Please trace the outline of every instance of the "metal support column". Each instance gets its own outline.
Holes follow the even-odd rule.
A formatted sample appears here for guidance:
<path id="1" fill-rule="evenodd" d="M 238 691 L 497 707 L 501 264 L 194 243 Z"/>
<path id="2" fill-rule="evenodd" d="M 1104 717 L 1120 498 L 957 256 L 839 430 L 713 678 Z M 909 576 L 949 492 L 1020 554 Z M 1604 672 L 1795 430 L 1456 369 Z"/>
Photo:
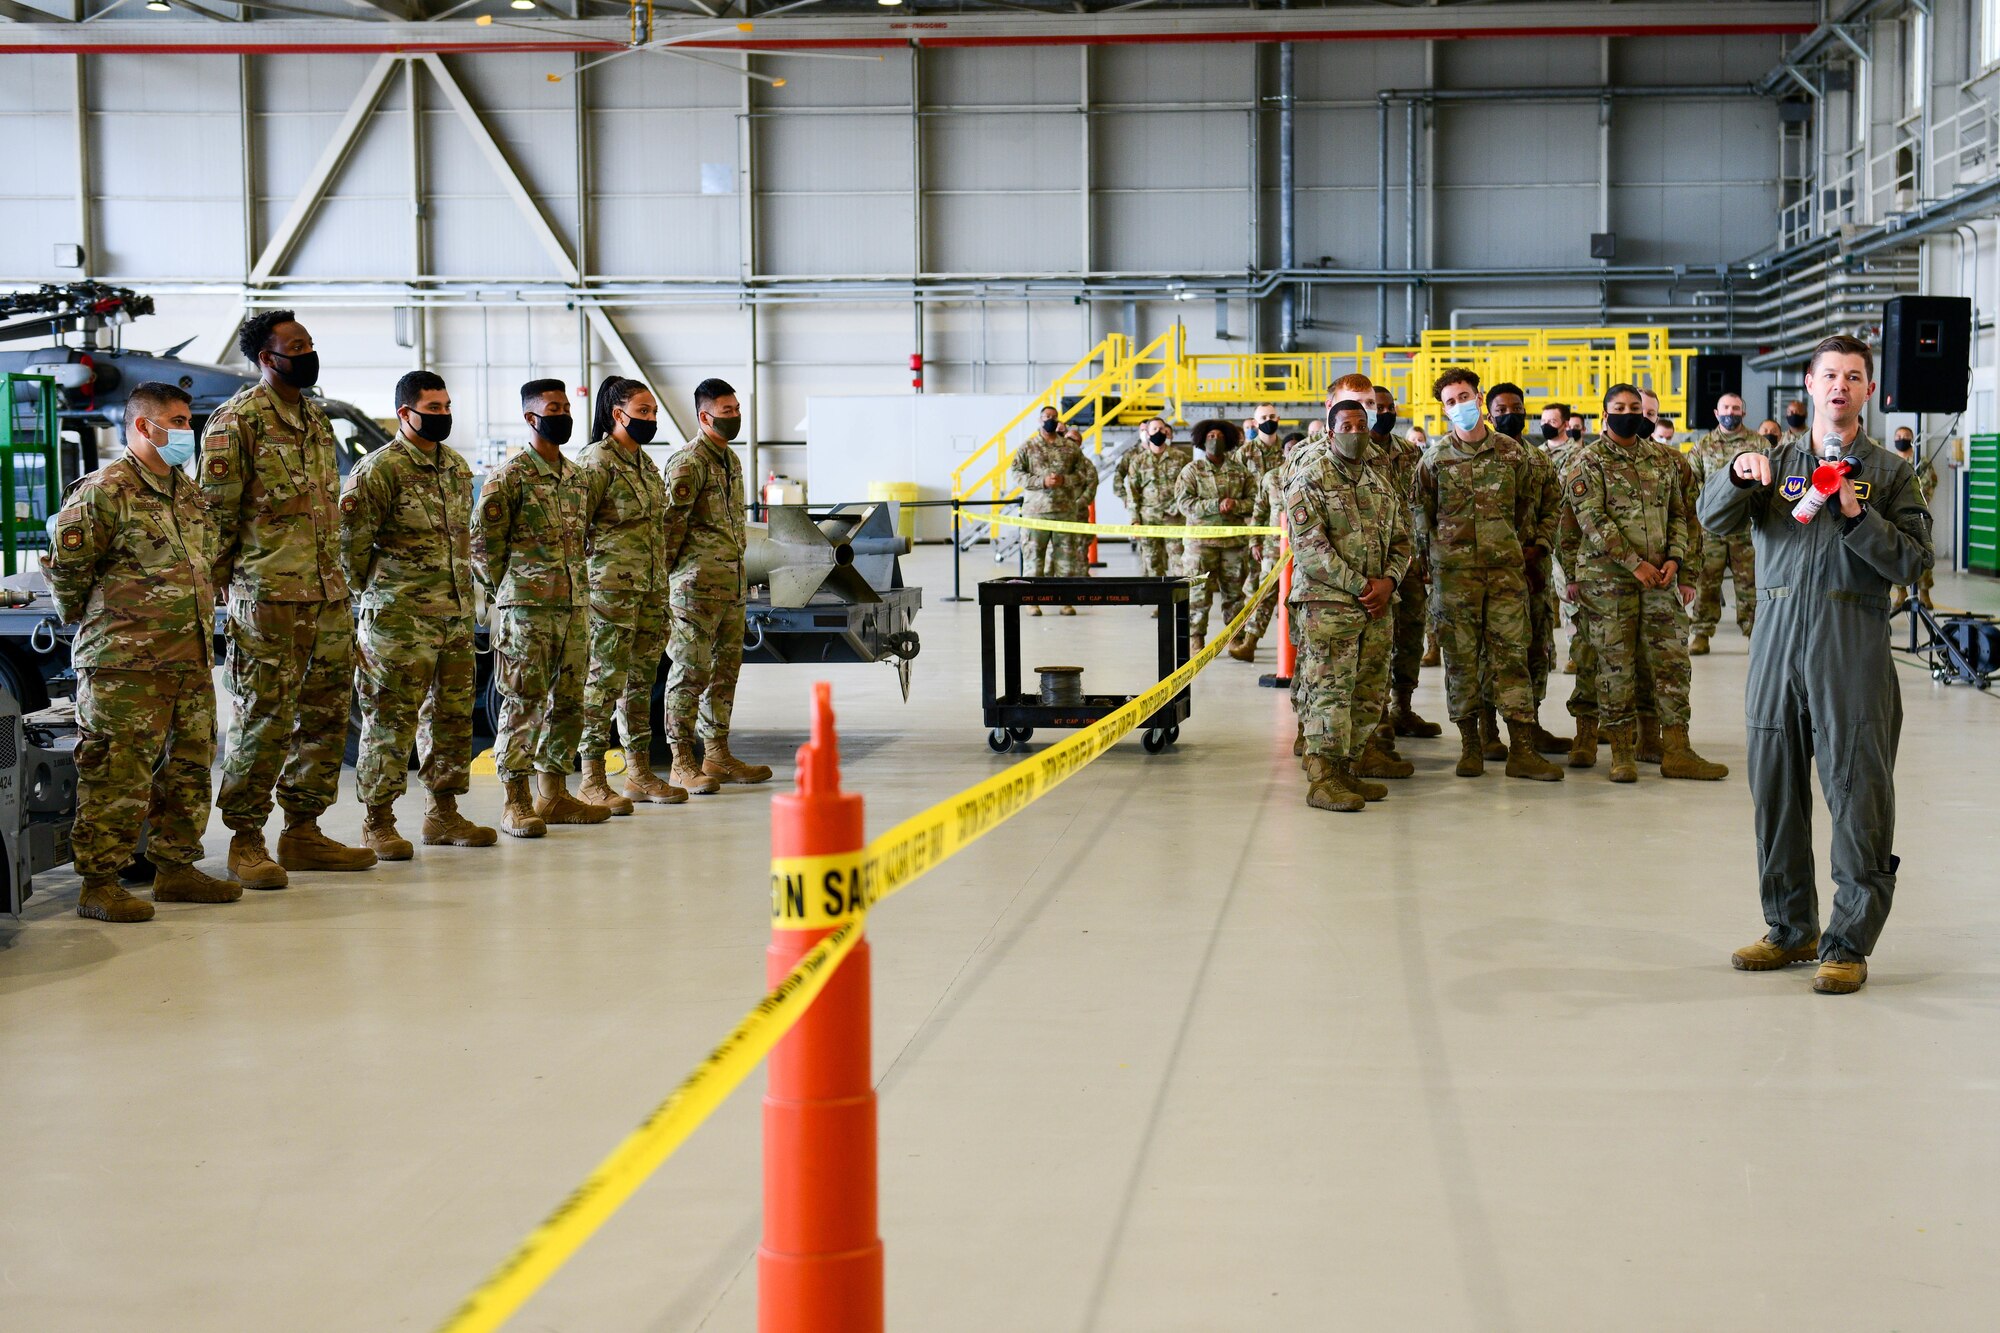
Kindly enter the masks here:
<path id="1" fill-rule="evenodd" d="M 1279 268 L 1287 273 L 1296 267 L 1295 234 L 1296 210 L 1295 181 L 1295 60 L 1293 43 L 1285 42 L 1278 46 Z M 1287 353 L 1298 351 L 1297 287 L 1287 283 L 1279 292 L 1279 351 Z"/>

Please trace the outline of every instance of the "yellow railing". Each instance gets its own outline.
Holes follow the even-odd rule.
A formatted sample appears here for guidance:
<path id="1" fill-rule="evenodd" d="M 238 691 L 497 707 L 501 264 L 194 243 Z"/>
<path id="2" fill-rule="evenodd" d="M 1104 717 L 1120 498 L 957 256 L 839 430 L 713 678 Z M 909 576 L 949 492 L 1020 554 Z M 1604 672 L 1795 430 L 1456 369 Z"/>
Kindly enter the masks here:
<path id="1" fill-rule="evenodd" d="M 1055 405 L 1064 421 L 1082 420 L 1087 451 L 1101 453 L 1103 428 L 1109 424 L 1135 424 L 1157 414 L 1182 426 L 1200 417 L 1207 406 L 1249 409 L 1265 402 L 1310 408 L 1305 415 L 1318 416 L 1329 386 L 1343 375 L 1359 372 L 1392 389 L 1404 418 L 1435 434 L 1443 423 L 1430 386 L 1447 367 L 1462 366 L 1475 371 L 1486 385 L 1510 381 L 1522 385 L 1531 419 L 1549 402 L 1562 402 L 1594 420 L 1605 388 L 1624 381 L 1658 393 L 1663 411 L 1685 422 L 1687 361 L 1693 351 L 1672 348 L 1664 331 L 1648 327 L 1426 330 L 1417 346 L 1367 348 L 1358 336 L 1351 350 L 1303 353 L 1186 353 L 1184 328 L 1178 324 L 1135 352 L 1123 334 L 1109 335 L 997 431 L 953 473 L 953 494 L 960 499 L 998 501 L 1013 494 L 1006 477 L 1015 439 L 1024 437 L 1043 406 Z"/>

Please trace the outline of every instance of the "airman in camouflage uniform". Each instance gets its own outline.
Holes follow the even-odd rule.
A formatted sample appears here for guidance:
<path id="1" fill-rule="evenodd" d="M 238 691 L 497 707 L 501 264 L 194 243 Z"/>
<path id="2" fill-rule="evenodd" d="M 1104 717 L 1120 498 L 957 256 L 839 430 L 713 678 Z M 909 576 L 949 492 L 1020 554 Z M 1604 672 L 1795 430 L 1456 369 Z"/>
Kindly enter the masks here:
<path id="1" fill-rule="evenodd" d="M 1417 489 L 1434 581 L 1431 615 L 1445 665 L 1448 709 L 1460 732 L 1462 749 L 1455 773 L 1468 778 L 1484 773 L 1485 752 L 1480 725 L 1483 696 L 1489 692 L 1508 722 L 1507 775 L 1545 781 L 1561 780 L 1561 771 L 1546 763 L 1534 749 L 1535 705 L 1527 664 L 1531 627 L 1527 567 L 1554 542 L 1553 532 L 1542 529 L 1538 477 L 1520 442 L 1483 425 L 1477 377 L 1463 369 L 1450 369 L 1433 386 L 1452 428 L 1431 443 L 1418 470 Z"/>
<path id="2" fill-rule="evenodd" d="M 1142 426 L 1142 439 L 1121 457 L 1113 478 L 1114 491 L 1124 500 L 1135 524 L 1177 526 L 1183 517 L 1173 508 L 1174 490 L 1181 472 L 1192 459 L 1192 449 L 1173 442 L 1171 426 L 1158 418 Z M 1135 539 L 1141 572 L 1149 577 L 1165 577 L 1174 573 L 1179 544 L 1160 537 Z"/>
<path id="3" fill-rule="evenodd" d="M 409 860 L 414 848 L 396 830 L 393 804 L 407 789 L 407 759 L 415 743 L 427 803 L 420 837 L 426 845 L 490 846 L 497 840 L 494 830 L 474 824 L 457 811 L 456 798 L 469 790 L 475 684 L 473 575 L 471 565 L 472 478 L 464 458 L 443 443 L 451 428 L 450 400 L 441 377 L 417 370 L 399 380 L 395 394 L 402 428 L 393 444 L 362 459 L 350 474 L 341 503 L 346 576 L 360 594 L 356 686 L 363 717 L 355 789 L 368 809 L 361 840 L 383 860 Z"/>
<path id="4" fill-rule="evenodd" d="M 1094 495 L 1097 478 L 1094 465 L 1076 444 L 1060 434 L 1055 407 L 1044 407 L 1040 433 L 1023 442 L 1009 465 L 1009 484 L 1023 491 L 1023 516 L 1071 522 L 1086 521 L 1089 497 Z M 1087 536 L 1023 528 L 1026 573 L 1035 577 L 1082 577 L 1088 575 Z M 1074 615 L 1074 607 L 1064 606 L 1061 613 Z"/>
<path id="5" fill-rule="evenodd" d="M 141 922 L 154 916 L 154 906 L 127 893 L 117 875 L 133 859 L 150 810 L 149 857 L 156 866 L 155 901 L 229 902 L 241 896 L 241 885 L 212 878 L 195 868 L 210 810 L 210 768 L 214 754 L 213 607 L 208 527 L 197 487 L 162 455 L 193 453 L 189 396 L 174 387 L 150 381 L 135 388 L 125 407 L 129 455 L 81 479 L 56 519 L 46 572 L 58 616 L 79 626 L 70 656 L 77 675 L 77 809 L 72 834 L 73 862 L 82 879 L 78 915 L 108 922 Z"/>
<path id="6" fill-rule="evenodd" d="M 1231 422 L 1209 420 L 1197 423 L 1192 436 L 1204 451 L 1185 467 L 1176 483 L 1174 507 L 1185 516 L 1188 525 L 1225 530 L 1248 525 L 1255 506 L 1255 484 L 1246 468 L 1229 456 L 1240 440 L 1240 431 Z M 1245 600 L 1244 586 L 1251 563 L 1247 536 L 1186 539 L 1183 544 L 1182 571 L 1185 576 L 1202 580 L 1193 590 L 1190 621 L 1191 647 L 1197 650 L 1205 646 L 1211 601 L 1220 594 L 1225 622 L 1233 622 Z"/>
<path id="7" fill-rule="evenodd" d="M 1281 442 L 1285 457 L 1257 478 L 1257 495 L 1253 507 L 1250 526 L 1281 527 L 1286 513 L 1285 487 L 1292 460 L 1304 446 L 1305 436 L 1303 432 L 1289 432 Z M 1279 598 L 1275 591 L 1260 602 L 1226 651 L 1235 660 L 1253 662 L 1256 648 L 1276 613 Z M 1253 592 L 1275 571 L 1285 544 L 1279 536 L 1252 537 L 1250 549 L 1256 563 L 1247 583 Z"/>
<path id="8" fill-rule="evenodd" d="M 1299 452 L 1287 469 L 1283 501 L 1294 561 L 1290 602 L 1299 626 L 1299 676 L 1309 805 L 1321 809 L 1356 812 L 1367 800 L 1385 797 L 1388 789 L 1362 779 L 1355 766 L 1368 746 L 1386 705 L 1394 625 L 1389 613 L 1396 586 L 1407 571 L 1412 552 L 1407 499 L 1389 475 L 1369 462 L 1368 411 L 1357 407 L 1337 411 L 1329 445 Z"/>
<path id="9" fill-rule="evenodd" d="M 1391 685 L 1394 699 L 1387 718 L 1393 737 L 1435 738 L 1443 729 L 1415 712 L 1411 700 L 1419 681 L 1428 615 L 1428 553 L 1417 490 L 1418 473 L 1424 450 L 1394 431 L 1397 404 L 1389 389 L 1374 385 L 1370 436 L 1374 454 L 1370 462 L 1390 480 L 1408 505 L 1412 550 L 1408 568 L 1399 583 L 1392 613 Z"/>
<path id="10" fill-rule="evenodd" d="M 264 312 L 243 323 L 238 348 L 264 372 L 260 382 L 233 395 L 209 418 L 203 443 L 200 480 L 215 533 L 213 586 L 228 589 L 229 687 L 236 707 L 216 803 L 233 834 L 228 867 L 247 888 L 284 888 L 288 870 L 360 870 L 376 863 L 373 850 L 340 845 L 320 830 L 316 819 L 335 801 L 352 701 L 354 622 L 342 554 L 338 471 L 332 425 L 305 391 L 318 381 L 319 363 L 308 332 L 283 310 Z M 286 821 L 274 863 L 263 842 L 274 786 Z"/>
<path id="11" fill-rule="evenodd" d="M 1284 464 L 1285 454 L 1281 438 L 1283 432 L 1275 404 L 1262 404 L 1246 425 L 1243 442 L 1232 456 L 1237 463 L 1249 471 L 1254 481 L 1261 483 L 1264 477 Z"/>
<path id="12" fill-rule="evenodd" d="M 1525 568 L 1529 585 L 1528 604 L 1530 623 L 1527 668 L 1537 715 L 1531 725 L 1533 749 L 1542 754 L 1568 754 L 1571 738 L 1554 736 L 1541 726 L 1538 710 L 1546 697 L 1548 680 L 1555 667 L 1555 633 L 1559 617 L 1549 545 L 1538 545 Z M 1526 426 L 1525 397 L 1518 384 L 1504 383 L 1493 386 L 1487 393 L 1489 419 L 1497 430 L 1518 442 L 1531 471 L 1529 530 L 1548 534 L 1552 544 L 1563 505 L 1559 475 L 1545 450 L 1529 436 Z M 1506 758 L 1507 749 L 1500 740 L 1489 683 L 1480 727 L 1486 759 Z"/>
<path id="13" fill-rule="evenodd" d="M 531 394 L 544 380 L 523 387 L 524 414 L 537 432 L 530 447 L 509 458 L 485 480 L 471 543 L 475 572 L 488 591 L 492 614 L 495 686 L 502 699 L 492 756 L 505 793 L 500 830 L 520 838 L 544 836 L 547 824 L 596 824 L 610 818 L 608 809 L 575 798 L 566 790 L 581 726 L 583 682 L 588 668 L 587 582 L 585 564 L 589 517 L 585 475 L 541 431 L 548 421 L 568 416 L 562 386 Z M 537 791 L 529 796 L 530 775 Z"/>
<path id="14" fill-rule="evenodd" d="M 1917 491 L 1921 504 L 1928 510 L 1939 483 L 1934 458 L 1925 458 L 1919 466 L 1916 456 L 1914 434 L 1910 428 L 1902 427 L 1895 430 L 1893 444 L 1897 455 L 1914 468 Z M 1934 567 L 1927 564 L 1918 577 L 1915 589 L 1920 603 L 1927 608 L 1933 607 Z M 1726 459 L 1719 466 L 1726 469 L 1730 462 Z"/>
<path id="15" fill-rule="evenodd" d="M 695 388 L 695 405 L 701 426 L 697 436 L 669 459 L 665 480 L 668 495 L 663 550 L 669 573 L 670 624 L 668 654 L 672 662 L 666 693 L 666 722 L 674 755 L 670 782 L 694 794 L 713 794 L 723 783 L 754 784 L 770 779 L 769 766 L 745 764 L 732 755 L 728 744 L 746 626 L 745 497 L 742 467 L 729 443 L 740 430 L 741 409 L 733 389 L 720 379 L 707 379 Z M 698 765 L 694 756 L 697 734 L 703 751 Z"/>
<path id="16" fill-rule="evenodd" d="M 1613 744 L 1612 781 L 1636 781 L 1639 661 L 1650 658 L 1664 740 L 1662 776 L 1710 779 L 1726 776 L 1726 769 L 1703 761 L 1688 744 L 1689 668 L 1677 580 L 1693 523 L 1682 472 L 1660 446 L 1641 437 L 1637 390 L 1614 385 L 1605 398 L 1607 433 L 1572 455 L 1562 478 L 1568 503 L 1564 521 L 1576 524 L 1572 576 L 1587 608 L 1596 664 L 1601 726 Z"/>
<path id="17" fill-rule="evenodd" d="M 667 491 L 662 475 L 631 431 L 651 436 L 657 428 L 657 400 L 634 380 L 607 382 L 599 415 L 609 415 L 612 432 L 591 445 L 583 456 L 590 517 L 589 558 L 591 642 L 581 746 L 584 779 L 579 796 L 619 814 L 631 814 L 634 800 L 675 805 L 687 801 L 687 791 L 664 782 L 651 768 L 651 694 L 668 634 L 668 567 L 664 546 Z M 604 754 L 609 745 L 614 712 L 626 766 L 623 795 L 612 792 L 605 777 Z"/>
<path id="18" fill-rule="evenodd" d="M 1779 443 L 1783 446 L 1801 445 L 1810 451 L 1812 447 L 1809 438 L 1808 418 L 1804 401 L 1799 399 L 1787 401 L 1782 420 L 1782 431 Z"/>
<path id="19" fill-rule="evenodd" d="M 1719 624 L 1722 605 L 1722 585 L 1725 574 L 1733 579 L 1737 623 L 1746 639 L 1752 631 L 1757 600 L 1752 539 L 1745 533 L 1728 538 L 1705 534 L 1698 569 L 1698 581 L 1690 655 L 1706 655 L 1710 650 L 1710 639 Z M 1743 423 L 1744 405 L 1739 395 L 1725 394 L 1716 402 L 1717 427 L 1698 439 L 1687 455 L 1698 487 L 1710 473 L 1727 468 L 1736 454 L 1763 444 Z"/>

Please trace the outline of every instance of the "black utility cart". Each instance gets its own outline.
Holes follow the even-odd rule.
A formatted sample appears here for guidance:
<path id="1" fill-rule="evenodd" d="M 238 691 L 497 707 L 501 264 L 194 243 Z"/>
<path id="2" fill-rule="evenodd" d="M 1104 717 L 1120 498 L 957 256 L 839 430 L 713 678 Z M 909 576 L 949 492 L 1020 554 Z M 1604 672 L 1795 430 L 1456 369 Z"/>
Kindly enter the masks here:
<path id="1" fill-rule="evenodd" d="M 1181 578 L 1111 577 L 995 578 L 980 584 L 983 715 L 990 749 L 1003 753 L 1011 744 L 1028 742 L 1037 727 L 1076 729 L 1091 725 L 1131 701 L 1132 695 L 1084 694 L 1069 702 L 1047 703 L 1037 689 L 1022 689 L 1021 613 L 1023 607 L 1157 607 L 1158 676 L 1164 678 L 1189 659 L 1189 581 Z M 1143 722 L 1142 747 L 1149 753 L 1157 753 L 1178 739 L 1179 724 L 1191 715 L 1191 691 L 1185 689 Z"/>

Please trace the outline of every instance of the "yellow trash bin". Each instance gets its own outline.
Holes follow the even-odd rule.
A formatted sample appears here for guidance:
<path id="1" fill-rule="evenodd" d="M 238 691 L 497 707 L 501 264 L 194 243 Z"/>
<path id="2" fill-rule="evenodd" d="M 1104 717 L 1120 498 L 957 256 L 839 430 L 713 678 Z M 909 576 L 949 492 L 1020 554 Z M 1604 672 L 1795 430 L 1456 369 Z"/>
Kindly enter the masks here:
<path id="1" fill-rule="evenodd" d="M 869 501 L 888 501 L 897 503 L 896 525 L 899 535 L 913 541 L 916 516 L 916 510 L 905 506 L 919 499 L 919 488 L 916 483 L 875 481 L 868 484 L 868 497 Z"/>

